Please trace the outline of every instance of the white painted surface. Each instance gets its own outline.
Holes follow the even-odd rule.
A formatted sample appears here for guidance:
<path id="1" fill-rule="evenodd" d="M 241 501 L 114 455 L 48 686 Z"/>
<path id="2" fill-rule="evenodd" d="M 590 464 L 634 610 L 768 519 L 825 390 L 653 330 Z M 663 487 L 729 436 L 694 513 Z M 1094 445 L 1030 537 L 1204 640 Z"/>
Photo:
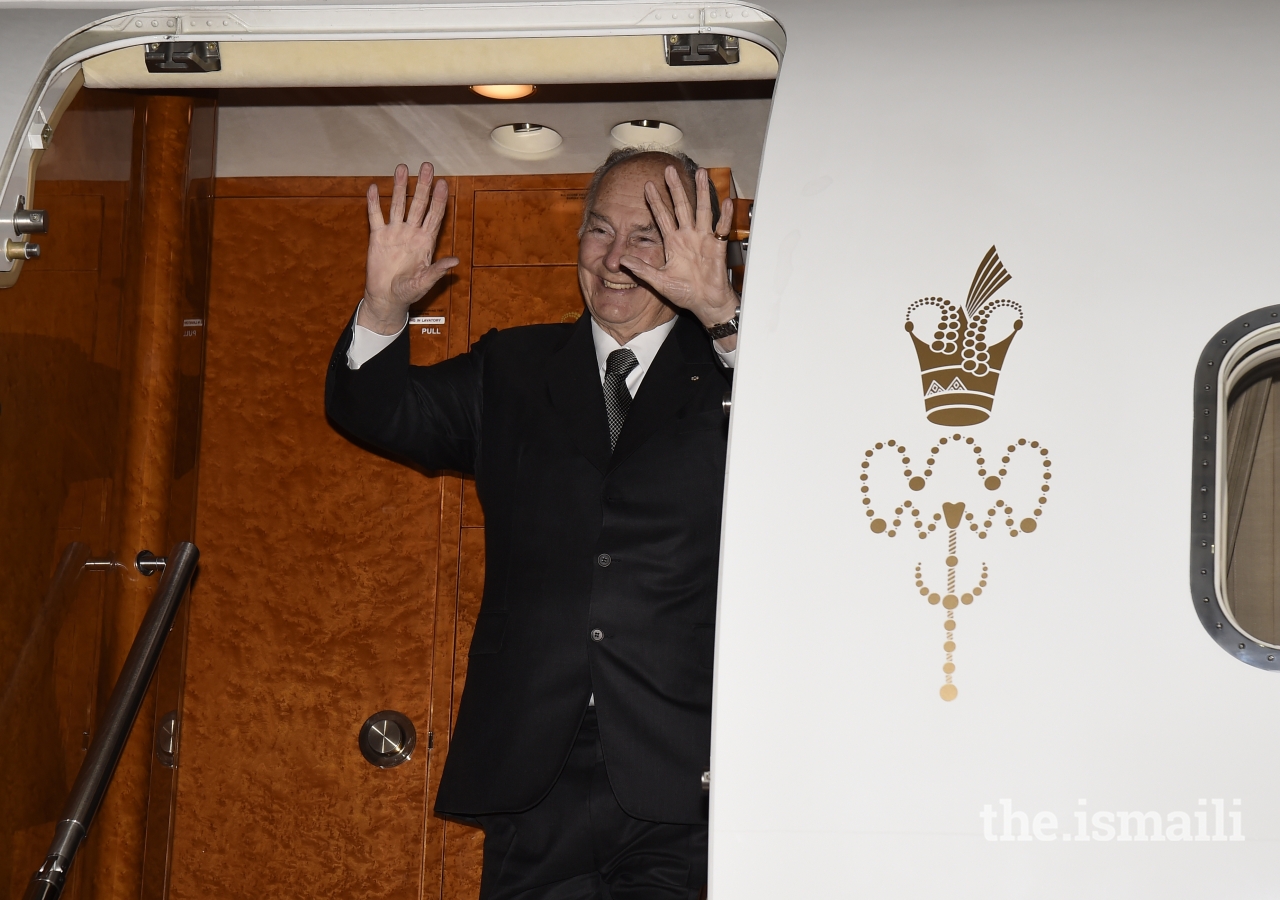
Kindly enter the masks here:
<path id="1" fill-rule="evenodd" d="M 220 177 L 295 175 L 366 175 L 391 172 L 402 161 L 415 168 L 420 160 L 431 160 L 442 175 L 592 172 L 617 144 L 610 136 L 610 129 L 620 121 L 651 117 L 676 124 L 685 132 L 678 148 L 705 166 L 731 166 L 743 196 L 753 196 L 770 102 L 768 98 L 683 100 L 670 97 L 675 89 L 668 86 L 637 86 L 627 92 L 651 95 L 651 99 L 610 98 L 607 85 L 590 102 L 466 102 L 469 91 L 425 89 L 371 92 L 314 89 L 223 92 L 219 110 L 218 171 Z M 536 157 L 505 151 L 490 140 L 492 129 L 515 121 L 543 124 L 561 133 L 563 145 Z"/>
<path id="2" fill-rule="evenodd" d="M 713 897 L 1275 897 L 1277 677 L 1239 664 L 1212 643 L 1199 624 L 1187 589 L 1192 375 L 1200 349 L 1235 315 L 1274 302 L 1278 234 L 1275 159 L 1276 7 L 1259 4 L 778 4 L 770 8 L 789 33 L 756 207 L 735 398 L 718 641 L 714 776 Z M 1041 527 L 1032 535 L 961 539 L 961 565 L 984 560 L 992 570 L 985 595 L 958 611 L 957 700 L 941 702 L 942 614 L 915 591 L 914 564 L 940 565 L 945 539 L 872 535 L 857 498 L 864 449 L 893 437 L 917 450 L 956 430 L 996 447 L 1025 436 L 1051 447 L 1055 479 Z M 1022 304 L 1027 322 L 1010 350 L 990 421 L 961 430 L 930 426 L 924 418 L 917 362 L 902 320 L 910 301 L 935 294 L 962 302 L 979 259 L 994 243 L 1014 279 L 999 293 Z M 1242 799 L 1244 842 L 986 842 L 978 812 L 1005 797 L 1020 811 L 1054 811 L 1072 831 L 1079 798 L 1090 811 L 1198 811 L 1200 798 Z M 991 499 L 975 480 L 947 500 Z"/>
<path id="3" fill-rule="evenodd" d="M 8 143 L 20 112 L 48 56 L 68 34 L 98 19 L 111 15 L 120 5 L 90 9 L 76 8 L 6 8 L 0 4 L 0 83 L 6 87 L 0 94 L 0 148 Z"/>

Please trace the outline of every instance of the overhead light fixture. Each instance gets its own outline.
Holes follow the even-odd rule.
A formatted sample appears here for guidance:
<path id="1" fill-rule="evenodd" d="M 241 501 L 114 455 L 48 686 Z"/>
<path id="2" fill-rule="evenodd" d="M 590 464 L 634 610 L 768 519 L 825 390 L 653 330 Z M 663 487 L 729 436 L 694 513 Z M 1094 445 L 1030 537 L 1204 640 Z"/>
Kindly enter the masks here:
<path id="1" fill-rule="evenodd" d="M 612 139 L 626 146 L 647 146 L 672 147 L 683 139 L 683 132 L 674 125 L 651 119 L 639 119 L 617 124 L 611 130 Z"/>
<path id="2" fill-rule="evenodd" d="M 557 148 L 562 142 L 562 136 L 553 129 L 542 125 L 530 123 L 518 123 L 500 126 L 491 132 L 491 139 L 502 148 L 519 153 L 543 153 Z"/>
<path id="3" fill-rule="evenodd" d="M 530 84 L 495 84 L 493 85 L 473 85 L 469 88 L 477 94 L 491 99 L 504 100 L 520 99 L 531 95 L 537 90 L 536 85 Z"/>

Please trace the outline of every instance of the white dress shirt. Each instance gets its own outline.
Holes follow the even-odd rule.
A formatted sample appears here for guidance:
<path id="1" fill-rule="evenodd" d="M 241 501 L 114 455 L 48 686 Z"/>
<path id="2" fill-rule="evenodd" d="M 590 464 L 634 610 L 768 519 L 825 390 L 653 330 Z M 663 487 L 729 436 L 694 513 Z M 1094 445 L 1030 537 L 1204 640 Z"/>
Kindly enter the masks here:
<path id="1" fill-rule="evenodd" d="M 635 337 L 626 346 L 636 354 L 639 364 L 627 377 L 627 386 L 633 397 L 662 344 L 674 326 L 675 318 Z M 353 319 L 353 338 L 347 352 L 348 368 L 356 370 L 394 342 L 404 328 L 392 335 L 382 335 L 355 323 Z M 593 318 L 591 324 L 601 382 L 603 383 L 606 361 L 609 353 L 621 347 L 615 340 L 601 329 Z M 713 341 L 712 345 L 725 368 L 733 368 L 736 363 L 736 350 L 726 351 Z"/>

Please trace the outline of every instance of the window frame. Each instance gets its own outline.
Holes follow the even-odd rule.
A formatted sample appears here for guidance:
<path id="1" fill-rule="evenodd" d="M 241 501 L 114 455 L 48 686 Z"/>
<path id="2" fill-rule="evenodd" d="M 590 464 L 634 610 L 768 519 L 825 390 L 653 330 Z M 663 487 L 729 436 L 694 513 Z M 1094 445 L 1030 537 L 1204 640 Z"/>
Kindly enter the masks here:
<path id="1" fill-rule="evenodd" d="M 1230 393 L 1241 380 L 1260 366 L 1280 358 L 1280 304 L 1248 312 L 1221 328 L 1206 345 L 1197 363 L 1193 401 L 1192 491 L 1190 542 L 1190 584 L 1193 602 L 1202 626 L 1221 648 L 1245 664 L 1268 671 L 1280 671 L 1280 645 L 1263 642 L 1241 628 L 1230 609 L 1226 593 L 1226 571 L 1215 548 L 1225 545 L 1226 468 L 1220 463 L 1228 458 L 1226 418 Z"/>

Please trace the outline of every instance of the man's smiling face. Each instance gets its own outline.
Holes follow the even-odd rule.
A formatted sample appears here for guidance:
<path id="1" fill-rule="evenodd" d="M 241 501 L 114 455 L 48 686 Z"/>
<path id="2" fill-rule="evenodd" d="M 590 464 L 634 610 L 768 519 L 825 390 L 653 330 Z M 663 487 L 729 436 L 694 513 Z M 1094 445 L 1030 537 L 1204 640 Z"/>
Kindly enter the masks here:
<path id="1" fill-rule="evenodd" d="M 665 198 L 667 194 L 664 178 L 665 168 L 675 161 L 664 155 L 646 154 L 622 162 L 608 172 L 601 184 L 580 240 L 578 263 L 579 282 L 589 312 L 598 323 L 621 343 L 672 318 L 675 309 L 620 265 L 623 256 L 634 256 L 656 267 L 664 266 L 665 258 L 661 234 L 646 201 L 644 190 L 646 182 L 653 182 Z"/>

